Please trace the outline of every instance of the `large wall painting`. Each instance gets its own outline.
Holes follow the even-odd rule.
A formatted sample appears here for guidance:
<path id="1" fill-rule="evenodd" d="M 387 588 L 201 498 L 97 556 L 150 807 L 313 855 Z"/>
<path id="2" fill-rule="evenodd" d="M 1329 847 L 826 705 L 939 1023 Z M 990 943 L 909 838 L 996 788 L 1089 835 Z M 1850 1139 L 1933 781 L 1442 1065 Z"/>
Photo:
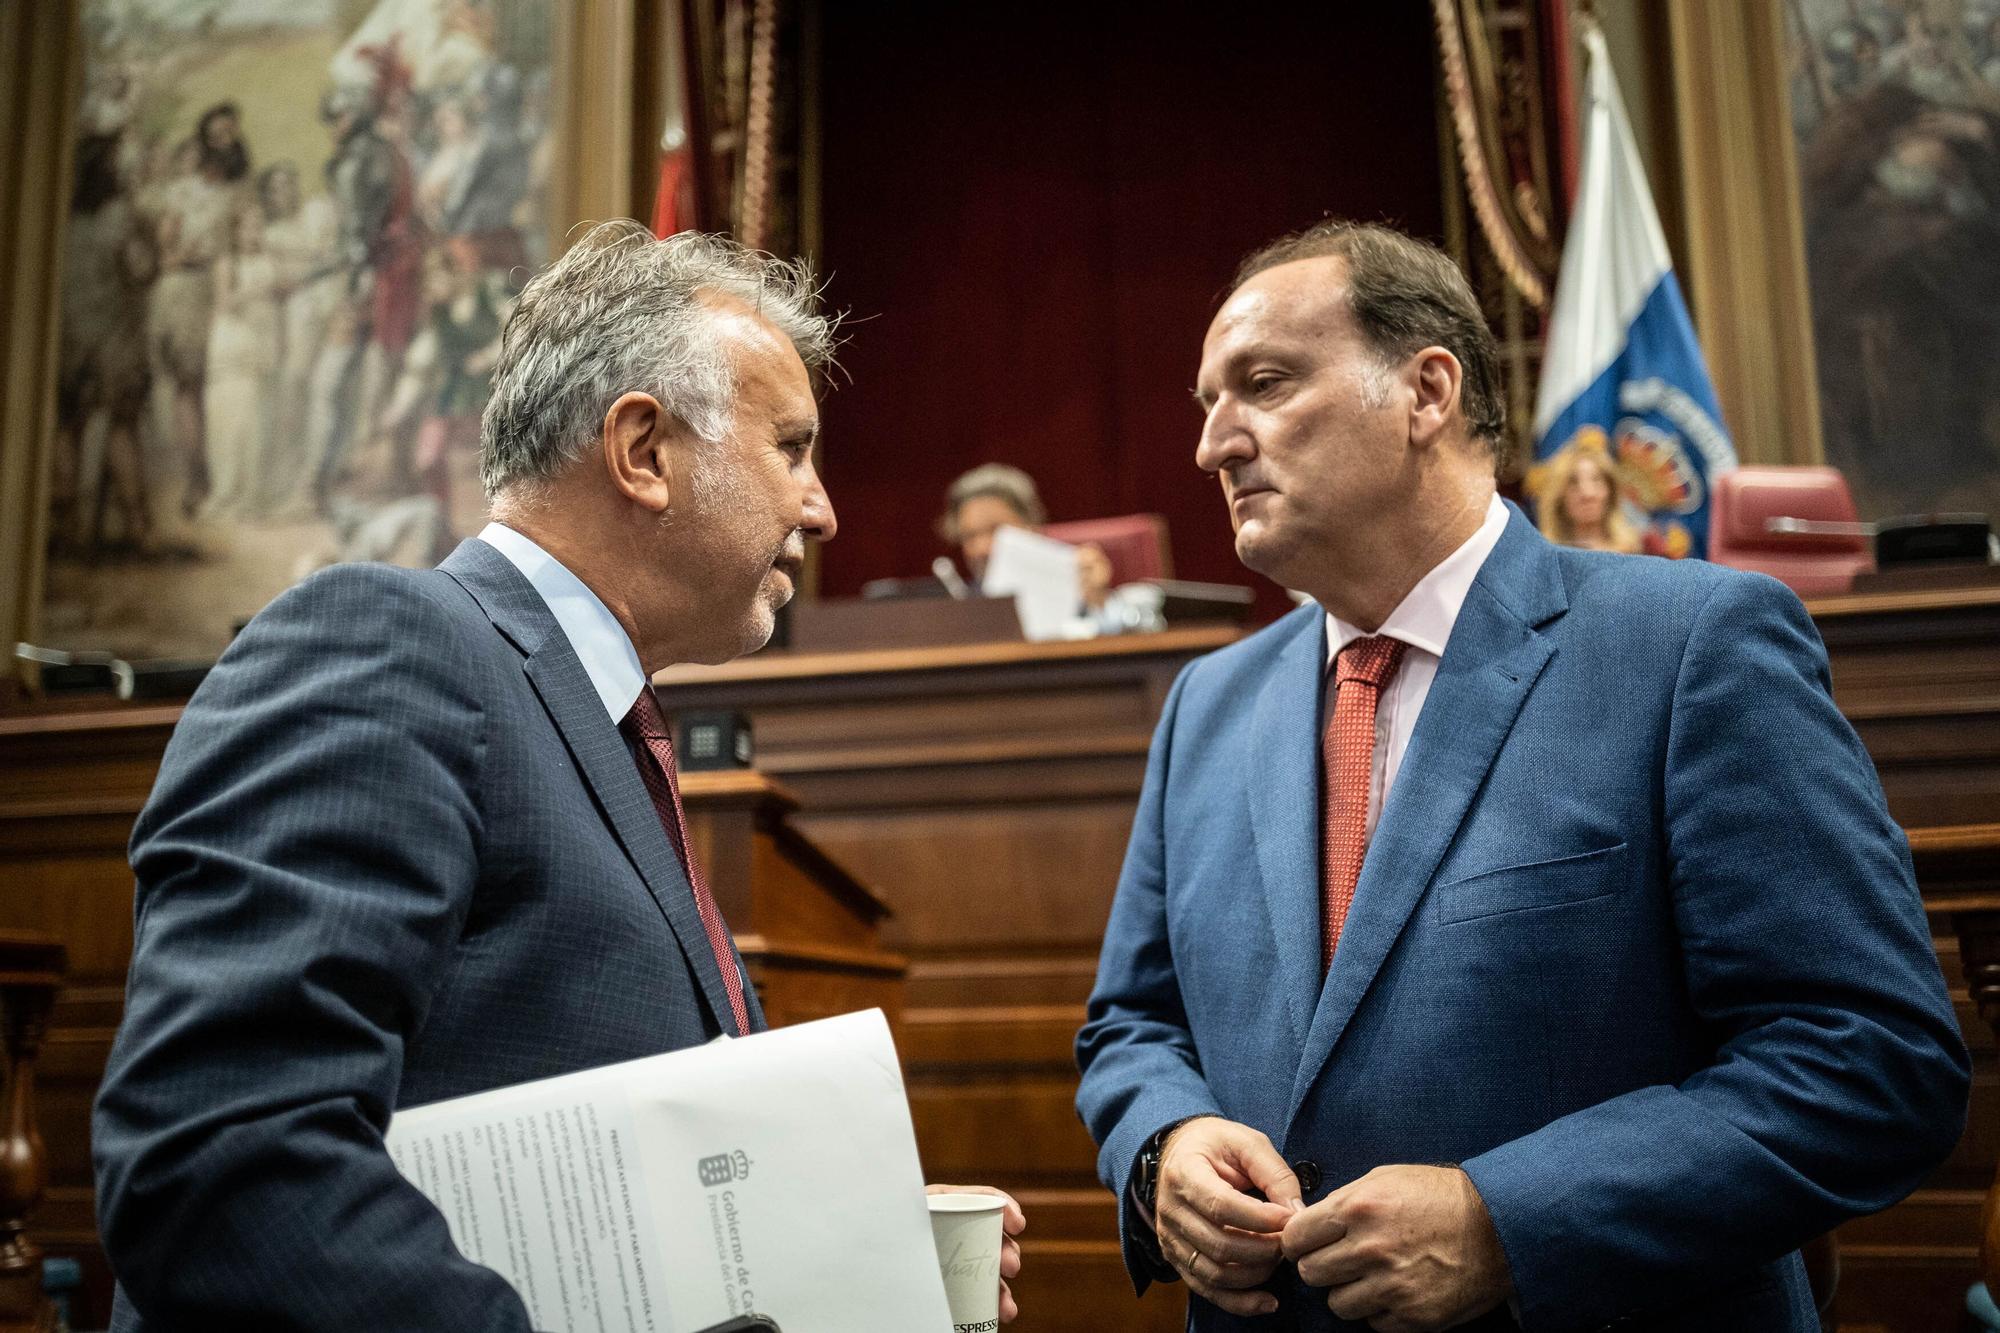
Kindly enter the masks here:
<path id="1" fill-rule="evenodd" d="M 477 429 L 501 325 L 513 296 L 548 252 L 554 0 L 86 0 L 84 86 L 64 247 L 57 403 L 40 639 L 54 647 L 106 649 L 131 657 L 213 657 L 242 621 L 306 572 L 339 559 L 431 564 L 481 521 Z"/>
<path id="2" fill-rule="evenodd" d="M 1864 518 L 1958 510 L 2000 515 L 2000 259 L 2000 0 L 1785 0 L 1792 114 L 1797 141 L 1826 458 L 1848 475 Z"/>

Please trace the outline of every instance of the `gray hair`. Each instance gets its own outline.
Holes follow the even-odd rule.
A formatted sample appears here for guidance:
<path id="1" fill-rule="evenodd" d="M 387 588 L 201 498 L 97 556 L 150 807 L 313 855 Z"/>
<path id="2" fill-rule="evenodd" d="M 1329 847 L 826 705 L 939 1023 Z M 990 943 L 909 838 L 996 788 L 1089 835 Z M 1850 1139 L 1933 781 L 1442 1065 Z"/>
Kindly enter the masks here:
<path id="1" fill-rule="evenodd" d="M 742 301 L 787 336 L 810 371 L 831 363 L 837 319 L 820 311 L 818 282 L 806 262 L 781 260 L 719 236 L 685 231 L 659 240 L 637 221 L 619 220 L 595 225 L 560 258 L 527 283 L 507 319 L 481 432 L 483 489 L 491 500 L 513 484 L 551 479 L 598 440 L 610 406 L 626 392 L 647 391 L 703 441 L 718 443 L 728 430 L 736 386 L 703 295 L 718 295 Z"/>
<path id="2" fill-rule="evenodd" d="M 1007 503 L 1032 527 L 1038 527 L 1046 521 L 1047 514 L 1032 478 L 1023 470 L 1006 464 L 988 463 L 964 473 L 953 482 L 947 491 L 944 515 L 939 518 L 938 531 L 945 541 L 955 545 L 959 540 L 958 512 L 971 499 L 982 497 L 998 498 Z"/>

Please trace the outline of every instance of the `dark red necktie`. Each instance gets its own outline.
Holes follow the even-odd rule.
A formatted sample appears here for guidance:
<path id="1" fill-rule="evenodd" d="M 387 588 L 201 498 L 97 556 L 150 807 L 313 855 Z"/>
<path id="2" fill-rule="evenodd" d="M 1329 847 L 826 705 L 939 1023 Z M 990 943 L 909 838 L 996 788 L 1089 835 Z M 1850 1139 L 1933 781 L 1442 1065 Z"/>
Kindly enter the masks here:
<path id="1" fill-rule="evenodd" d="M 1393 675 L 1406 647 L 1402 641 L 1378 636 L 1355 640 L 1339 651 L 1334 665 L 1333 701 L 1323 739 L 1322 832 L 1323 838 L 1323 966 L 1329 968 L 1357 886 L 1368 843 L 1367 821 L 1376 739 L 1376 720 L 1382 687 Z"/>
<path id="2" fill-rule="evenodd" d="M 670 840 L 681 860 L 691 886 L 697 910 L 718 964 L 739 1035 L 750 1032 L 745 996 L 728 929 L 691 852 L 684 811 L 678 789 L 677 770 L 670 732 L 650 684 L 646 685 L 621 724 L 621 730 L 639 744 L 638 769 Z"/>

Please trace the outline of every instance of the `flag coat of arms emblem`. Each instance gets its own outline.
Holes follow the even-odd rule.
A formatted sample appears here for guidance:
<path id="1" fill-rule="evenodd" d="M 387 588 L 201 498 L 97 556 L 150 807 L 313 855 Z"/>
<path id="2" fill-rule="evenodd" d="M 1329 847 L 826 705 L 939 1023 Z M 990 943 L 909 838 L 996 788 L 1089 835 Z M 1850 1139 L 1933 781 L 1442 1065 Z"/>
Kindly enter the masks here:
<path id="1" fill-rule="evenodd" d="M 1600 32 L 1590 29 L 1584 36 L 1589 61 L 1587 116 L 1577 198 L 1558 279 L 1534 421 L 1537 460 L 1525 484 L 1540 509 L 1562 503 L 1560 479 L 1570 475 L 1578 454 L 1593 454 L 1615 488 L 1618 507 L 1640 533 L 1645 551 L 1669 556 L 1706 555 L 1711 484 L 1737 463 L 1677 279 Z"/>

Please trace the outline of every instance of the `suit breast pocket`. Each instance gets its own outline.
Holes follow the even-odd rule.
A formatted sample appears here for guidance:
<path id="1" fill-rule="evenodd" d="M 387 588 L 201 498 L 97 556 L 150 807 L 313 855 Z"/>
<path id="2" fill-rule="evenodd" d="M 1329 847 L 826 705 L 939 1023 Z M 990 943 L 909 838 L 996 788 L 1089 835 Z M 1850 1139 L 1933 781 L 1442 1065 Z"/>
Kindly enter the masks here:
<path id="1" fill-rule="evenodd" d="M 1612 895 L 1626 887 L 1627 844 L 1621 842 L 1615 845 L 1572 855 L 1501 867 L 1439 885 L 1433 890 L 1435 916 L 1440 924 L 1452 924 L 1532 909 L 1566 905 Z"/>

